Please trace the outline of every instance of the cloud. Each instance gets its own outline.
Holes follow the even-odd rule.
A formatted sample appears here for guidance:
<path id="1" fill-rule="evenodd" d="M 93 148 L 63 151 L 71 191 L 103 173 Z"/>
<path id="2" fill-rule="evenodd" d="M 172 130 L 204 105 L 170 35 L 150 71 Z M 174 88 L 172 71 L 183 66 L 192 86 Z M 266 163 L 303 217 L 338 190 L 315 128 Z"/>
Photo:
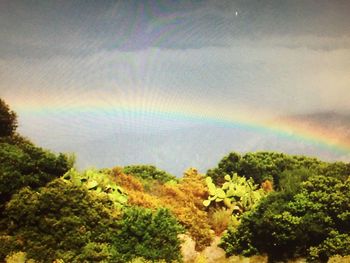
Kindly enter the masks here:
<path id="1" fill-rule="evenodd" d="M 204 108 L 213 107 L 217 110 L 236 111 L 240 109 L 256 109 L 260 112 L 295 113 L 323 110 L 335 110 L 344 111 L 349 110 L 349 99 L 348 86 L 350 82 L 350 49 L 338 49 L 308 48 L 298 43 L 306 43 L 314 48 L 318 44 L 327 45 L 338 41 L 331 38 L 308 37 L 297 37 L 267 38 L 258 42 L 247 40 L 235 40 L 229 47 L 211 47 L 196 49 L 172 49 L 152 48 L 126 52 L 118 50 L 101 50 L 80 56 L 66 56 L 59 55 L 48 58 L 5 58 L 0 61 L 2 76 L 0 87 L 3 94 L 21 103 L 33 94 L 50 96 L 57 103 L 65 98 L 72 104 L 82 98 L 107 102 L 113 100 L 123 104 L 133 103 L 145 108 L 166 108 L 167 104 L 180 109 L 185 102 Z M 339 42 L 349 41 L 346 37 L 339 40 Z M 38 103 L 45 103 L 39 99 Z"/>

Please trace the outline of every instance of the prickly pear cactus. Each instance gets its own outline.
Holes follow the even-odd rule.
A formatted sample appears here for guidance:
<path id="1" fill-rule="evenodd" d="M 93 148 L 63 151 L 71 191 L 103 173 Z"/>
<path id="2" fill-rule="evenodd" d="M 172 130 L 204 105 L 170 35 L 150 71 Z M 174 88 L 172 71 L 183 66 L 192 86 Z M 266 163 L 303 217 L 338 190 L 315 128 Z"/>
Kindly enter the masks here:
<path id="1" fill-rule="evenodd" d="M 122 188 L 114 183 L 110 178 L 109 174 L 99 171 L 92 169 L 84 171 L 86 172 L 80 173 L 72 168 L 65 174 L 64 174 L 62 178 L 70 181 L 76 185 L 81 186 L 85 186 L 88 190 L 93 191 L 97 194 L 104 194 L 108 196 L 111 201 L 117 206 L 121 206 L 127 202 L 127 195 L 123 192 Z"/>
<path id="2" fill-rule="evenodd" d="M 206 183 L 208 188 L 209 196 L 207 200 L 203 201 L 203 205 L 207 207 L 213 202 L 223 202 L 227 208 L 231 210 L 236 217 L 240 217 L 243 213 L 252 209 L 265 194 L 262 189 L 257 189 L 257 186 L 254 184 L 252 179 L 247 180 L 243 177 L 239 177 L 237 174 L 233 174 L 233 176 L 227 175 L 225 177 L 225 182 L 221 188 L 216 187 L 211 178 L 209 177 L 206 178 Z"/>

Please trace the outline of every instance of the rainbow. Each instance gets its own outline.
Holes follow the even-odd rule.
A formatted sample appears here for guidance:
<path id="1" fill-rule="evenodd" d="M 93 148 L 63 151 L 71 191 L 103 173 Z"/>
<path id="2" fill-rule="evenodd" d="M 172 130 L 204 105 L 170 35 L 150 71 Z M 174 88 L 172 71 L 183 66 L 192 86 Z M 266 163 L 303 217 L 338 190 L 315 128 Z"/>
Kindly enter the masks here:
<path id="1" fill-rule="evenodd" d="M 318 127 L 305 127 L 294 122 L 283 121 L 279 122 L 275 121 L 264 121 L 252 118 L 250 114 L 245 115 L 241 113 L 237 115 L 223 114 L 223 112 L 210 112 L 210 108 L 206 111 L 198 111 L 160 110 L 121 106 L 108 106 L 96 105 L 92 106 L 85 105 L 61 108 L 63 107 L 46 106 L 42 107 L 34 106 L 22 106 L 14 108 L 19 115 L 31 115 L 40 116 L 65 114 L 63 115 L 75 116 L 83 114 L 91 117 L 106 116 L 110 117 L 117 116 L 123 116 L 126 118 L 129 116 L 150 116 L 154 118 L 169 120 L 175 120 L 186 121 L 190 123 L 199 123 L 227 127 L 237 128 L 255 132 L 262 134 L 272 134 L 289 140 L 300 141 L 337 153 L 350 154 L 350 142 L 345 140 L 339 141 L 339 136 L 325 131 Z"/>

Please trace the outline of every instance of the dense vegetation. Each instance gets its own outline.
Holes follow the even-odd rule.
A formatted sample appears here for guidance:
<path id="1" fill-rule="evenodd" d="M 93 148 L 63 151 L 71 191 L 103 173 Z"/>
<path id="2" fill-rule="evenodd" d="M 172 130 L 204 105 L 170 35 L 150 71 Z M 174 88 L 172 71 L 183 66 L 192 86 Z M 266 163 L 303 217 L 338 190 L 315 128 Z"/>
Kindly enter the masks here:
<path id="1" fill-rule="evenodd" d="M 91 169 L 81 172 L 74 169 L 74 157 L 63 154 L 55 154 L 36 146 L 16 132 L 17 122 L 15 114 L 4 101 L 0 101 L 0 261 L 15 262 L 128 262 L 165 262 L 182 261 L 180 234 L 184 233 L 196 242 L 196 249 L 200 251 L 210 245 L 215 235 L 222 237 L 220 245 L 228 255 L 267 255 L 270 263 L 301 257 L 310 262 L 326 262 L 331 257 L 337 255 L 334 260 L 348 260 L 350 251 L 350 164 L 342 162 L 328 163 L 309 157 L 270 152 L 247 153 L 243 155 L 233 152 L 223 158 L 215 168 L 209 170 L 206 175 L 199 174 L 195 168 L 188 169 L 180 179 L 153 166 L 138 165 L 97 170 Z"/>

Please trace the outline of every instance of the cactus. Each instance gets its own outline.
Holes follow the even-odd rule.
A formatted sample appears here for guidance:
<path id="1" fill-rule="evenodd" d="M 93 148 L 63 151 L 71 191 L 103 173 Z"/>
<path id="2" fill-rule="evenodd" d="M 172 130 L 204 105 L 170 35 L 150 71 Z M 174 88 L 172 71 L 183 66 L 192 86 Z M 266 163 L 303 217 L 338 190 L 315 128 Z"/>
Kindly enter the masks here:
<path id="1" fill-rule="evenodd" d="M 225 182 L 221 188 L 216 187 L 211 178 L 209 177 L 206 178 L 206 182 L 208 189 L 209 195 L 208 199 L 203 201 L 203 205 L 207 207 L 213 202 L 223 202 L 226 207 L 232 211 L 234 215 L 238 218 L 245 212 L 251 210 L 264 195 L 264 191 L 261 189 L 257 189 L 257 186 L 254 184 L 252 179 L 247 180 L 243 177 L 239 177 L 236 173 L 232 177 L 228 175 L 224 176 Z"/>
<path id="2" fill-rule="evenodd" d="M 71 181 L 74 184 L 78 186 L 85 186 L 88 190 L 93 191 L 98 194 L 106 194 L 113 203 L 118 207 L 127 202 L 127 195 L 124 193 L 122 188 L 114 183 L 110 178 L 109 175 L 100 171 L 93 170 L 93 169 L 85 171 L 84 173 L 80 173 L 72 168 L 67 173 L 63 175 L 62 179 Z"/>

